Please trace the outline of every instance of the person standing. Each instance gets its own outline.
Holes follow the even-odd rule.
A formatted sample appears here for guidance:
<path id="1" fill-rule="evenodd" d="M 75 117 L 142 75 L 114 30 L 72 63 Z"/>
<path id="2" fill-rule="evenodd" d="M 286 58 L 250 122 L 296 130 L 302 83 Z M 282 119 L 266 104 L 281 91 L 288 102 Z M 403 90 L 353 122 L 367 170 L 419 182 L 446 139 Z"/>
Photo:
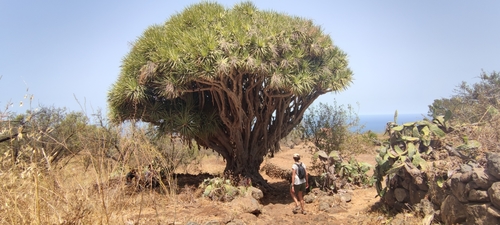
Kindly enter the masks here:
<path id="1" fill-rule="evenodd" d="M 290 192 L 293 199 L 296 205 L 293 212 L 298 214 L 299 210 L 303 213 L 301 214 L 306 214 L 304 206 L 305 205 L 304 201 L 303 196 L 305 192 L 308 187 L 308 175 L 305 164 L 300 161 L 300 156 L 297 152 L 293 155 L 294 163 L 292 166 L 292 176 Z"/>

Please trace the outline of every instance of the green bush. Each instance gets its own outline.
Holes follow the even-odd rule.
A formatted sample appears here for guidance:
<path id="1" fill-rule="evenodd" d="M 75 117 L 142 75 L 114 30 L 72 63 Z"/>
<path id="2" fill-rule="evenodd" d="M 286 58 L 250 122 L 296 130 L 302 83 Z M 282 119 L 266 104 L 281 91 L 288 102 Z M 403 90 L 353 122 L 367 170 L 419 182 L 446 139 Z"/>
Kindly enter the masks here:
<path id="1" fill-rule="evenodd" d="M 321 103 L 317 106 L 311 106 L 304 117 L 302 125 L 305 138 L 311 141 L 318 149 L 326 152 L 327 154 L 333 151 L 339 151 L 342 153 L 348 152 L 353 143 L 345 144 L 354 140 L 352 135 L 357 134 L 362 127 L 359 124 L 359 118 L 351 105 L 345 107 L 334 102 L 333 106 L 327 104 Z"/>

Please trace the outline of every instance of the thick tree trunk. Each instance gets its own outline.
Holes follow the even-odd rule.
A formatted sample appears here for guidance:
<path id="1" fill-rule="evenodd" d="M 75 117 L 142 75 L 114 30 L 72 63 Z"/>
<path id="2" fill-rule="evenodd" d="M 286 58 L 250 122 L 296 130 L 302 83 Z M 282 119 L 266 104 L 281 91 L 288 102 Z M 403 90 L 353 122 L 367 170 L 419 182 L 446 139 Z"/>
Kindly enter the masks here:
<path id="1" fill-rule="evenodd" d="M 260 188 L 265 192 L 272 188 L 262 176 L 259 171 L 261 163 L 263 162 L 264 155 L 258 156 L 249 157 L 249 151 L 243 151 L 239 152 L 235 151 L 235 154 L 231 157 L 226 159 L 226 164 L 225 173 L 229 174 L 233 176 L 237 179 L 242 178 L 249 178 L 251 181 L 253 186 L 256 186 Z"/>
<path id="2" fill-rule="evenodd" d="M 226 161 L 225 172 L 237 177 L 241 176 L 252 179 L 252 184 L 268 190 L 270 186 L 259 173 L 260 166 L 264 158 L 268 153 L 272 154 L 279 150 L 279 141 L 288 135 L 301 120 L 306 110 L 319 95 L 326 93 L 321 89 L 316 89 L 307 95 L 296 96 L 291 92 L 284 90 L 274 90 L 267 88 L 269 80 L 254 74 L 247 74 L 236 70 L 226 80 L 218 83 L 222 88 L 212 90 L 197 99 L 204 99 L 202 106 L 206 111 L 218 111 L 220 120 L 219 127 L 210 135 L 199 135 L 194 138 L 198 144 L 214 150 L 223 156 Z M 208 88 L 212 87 L 204 83 L 198 83 L 194 86 Z"/>

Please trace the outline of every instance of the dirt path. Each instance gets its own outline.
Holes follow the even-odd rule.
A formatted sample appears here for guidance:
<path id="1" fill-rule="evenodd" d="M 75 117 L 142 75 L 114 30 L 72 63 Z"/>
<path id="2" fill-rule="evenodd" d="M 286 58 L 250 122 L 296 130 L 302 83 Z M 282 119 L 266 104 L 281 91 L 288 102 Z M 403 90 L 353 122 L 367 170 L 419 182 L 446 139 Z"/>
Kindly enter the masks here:
<path id="1" fill-rule="evenodd" d="M 319 211 L 317 201 L 310 204 L 306 204 L 307 215 L 293 214 L 292 209 L 294 205 L 293 201 L 289 193 L 289 182 L 271 178 L 264 174 L 264 176 L 272 186 L 277 190 L 269 195 L 261 202 L 265 205 L 264 210 L 266 214 L 274 215 L 277 224 L 351 224 L 355 221 L 359 222 L 365 220 L 366 212 L 372 208 L 375 203 L 379 201 L 375 188 L 362 188 L 356 189 L 351 192 L 352 200 L 346 204 L 345 208 L 340 209 L 335 213 L 328 213 Z M 292 155 L 297 152 L 302 156 L 301 160 L 307 165 L 311 165 L 311 154 L 308 146 L 300 145 L 292 149 L 286 148 L 276 154 L 274 158 L 266 160 L 267 162 L 281 167 L 285 169 L 291 166 L 293 162 Z M 375 158 L 373 154 L 363 154 L 355 157 L 358 161 L 365 162 L 375 165 Z"/>
<path id="2" fill-rule="evenodd" d="M 195 186 L 208 176 L 207 172 L 217 175 L 224 168 L 218 158 L 211 157 L 202 160 L 200 167 L 204 174 L 196 175 L 188 175 L 181 179 L 186 179 L 185 183 L 190 182 L 191 188 L 187 185 L 181 186 L 182 190 L 173 200 L 170 196 L 153 192 L 136 194 L 131 201 L 141 202 L 141 208 L 128 208 L 120 215 L 115 218 L 125 224 L 186 224 L 190 221 L 192 225 L 201 224 L 295 224 L 380 224 L 380 222 L 366 222 L 367 211 L 380 199 L 376 197 L 376 192 L 375 188 L 356 189 L 351 192 L 352 200 L 346 204 L 334 213 L 320 212 L 318 200 L 306 205 L 307 215 L 293 214 L 292 209 L 294 204 L 289 192 L 289 182 L 284 180 L 271 178 L 264 174 L 263 175 L 274 189 L 265 195 L 260 202 L 263 206 L 261 214 L 257 215 L 246 213 L 242 213 L 234 208 L 232 202 L 224 203 L 197 197 Z M 311 155 L 307 146 L 301 145 L 291 149 L 285 148 L 268 161 L 285 169 L 292 166 L 292 154 L 297 153 L 302 155 L 302 161 L 309 166 L 311 162 Z M 357 156 L 358 161 L 364 161 L 374 165 L 375 161 L 373 155 L 368 154 Z"/>

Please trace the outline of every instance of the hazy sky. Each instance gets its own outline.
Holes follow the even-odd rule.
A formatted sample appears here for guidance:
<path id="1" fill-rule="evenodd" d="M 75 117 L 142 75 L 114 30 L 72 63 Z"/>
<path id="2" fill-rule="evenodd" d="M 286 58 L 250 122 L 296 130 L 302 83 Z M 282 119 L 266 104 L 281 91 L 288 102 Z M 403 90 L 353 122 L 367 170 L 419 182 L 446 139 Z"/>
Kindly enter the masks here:
<path id="1" fill-rule="evenodd" d="M 341 93 L 323 95 L 316 101 L 332 104 L 335 98 L 338 104 L 359 104 L 358 114 L 392 114 L 396 109 L 401 113 L 426 113 L 434 99 L 450 96 L 457 85 L 464 81 L 475 84 L 482 69 L 487 72 L 500 71 L 500 1 L 431 0 L 409 1 L 342 1 L 324 0 L 280 1 L 260 0 L 252 2 L 261 10 L 272 10 L 311 19 L 328 33 L 336 45 L 348 54 L 355 80 L 348 90 Z M 71 110 L 80 111 L 82 106 L 89 114 L 99 109 L 106 111 L 107 93 L 119 75 L 121 60 L 129 51 L 132 43 L 148 26 L 165 22 L 172 14 L 180 12 L 189 5 L 200 1 L 131 1 L 98 1 L 94 0 L 76 1 L 54 1 L 0 0 L 0 96 L 1 113 L 10 101 L 13 105 L 9 110 L 16 112 L 23 112 L 30 107 L 23 95 L 32 93 L 34 97 L 31 107 L 45 106 L 65 107 Z M 239 1 L 217 1 L 229 7 Z M 24 101 L 24 106 L 19 106 L 20 101 Z"/>

